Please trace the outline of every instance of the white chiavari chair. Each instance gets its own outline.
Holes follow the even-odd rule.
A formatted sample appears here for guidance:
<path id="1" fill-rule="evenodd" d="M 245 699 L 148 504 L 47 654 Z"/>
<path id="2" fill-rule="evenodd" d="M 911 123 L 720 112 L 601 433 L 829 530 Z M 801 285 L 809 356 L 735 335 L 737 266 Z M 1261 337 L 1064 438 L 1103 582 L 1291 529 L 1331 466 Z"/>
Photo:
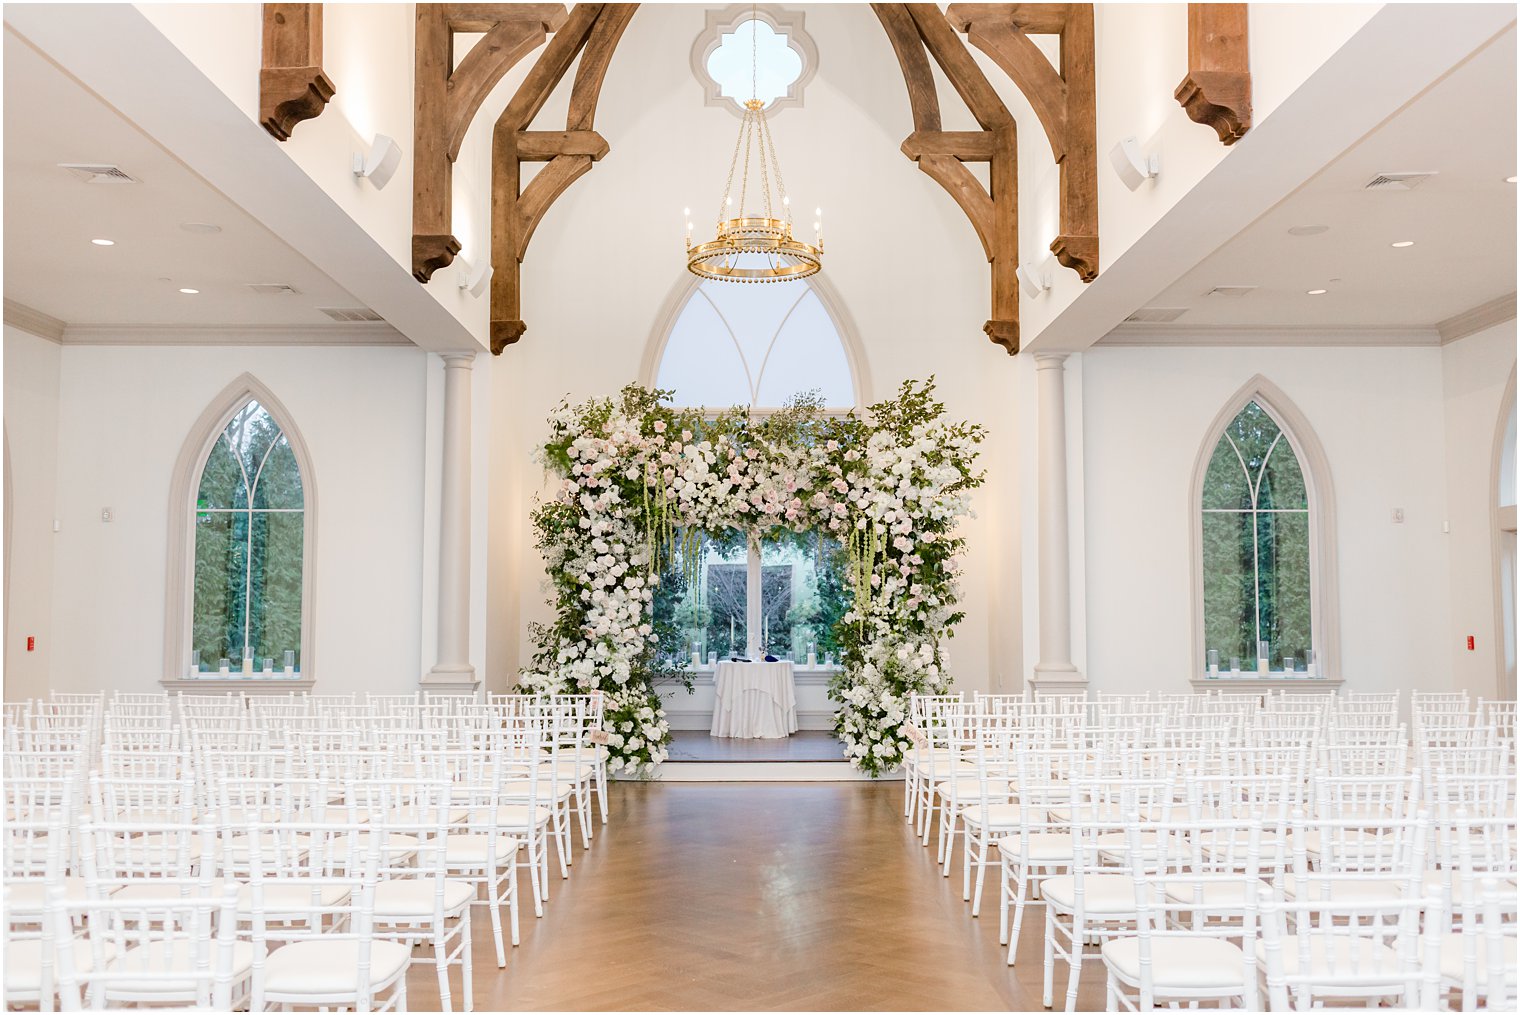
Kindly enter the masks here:
<path id="1" fill-rule="evenodd" d="M 3 828 L 4 841 L 5 937 L 3 980 L 6 1005 L 36 1003 L 41 1011 L 52 1011 L 54 995 L 54 963 L 47 921 L 47 902 L 50 889 L 59 889 L 71 902 L 84 900 L 86 889 L 84 878 L 68 874 L 72 819 L 63 817 L 74 785 L 70 780 L 59 787 L 61 802 L 50 793 L 38 794 L 35 787 L 18 786 L 14 779 L 6 783 L 7 815 Z"/>
<path id="2" fill-rule="evenodd" d="M 238 920 L 247 926 L 254 954 L 249 1010 L 262 1011 L 272 1007 L 350 1008 L 356 1012 L 406 1010 L 406 973 L 412 959 L 408 944 L 375 938 L 374 907 L 381 860 L 380 842 L 365 826 L 337 823 L 291 824 L 266 829 L 254 824 L 241 832 L 251 844 L 246 883 L 239 892 Z"/>
<path id="3" fill-rule="evenodd" d="M 1516 980 L 1516 919 L 1514 825 L 1512 817 L 1475 817 L 1461 811 L 1450 819 L 1449 838 L 1437 834 L 1438 849 L 1449 851 L 1444 858 L 1450 876 L 1443 890 L 1443 902 L 1453 921 L 1449 929 L 1434 925 L 1427 919 L 1428 932 L 1439 937 L 1440 971 L 1443 990 L 1460 992 L 1460 1011 L 1474 1011 L 1481 1000 L 1489 1010 L 1502 1010 L 1504 999 L 1513 994 Z"/>
<path id="4" fill-rule="evenodd" d="M 1054 1003 L 1054 961 L 1059 957 L 1070 967 L 1064 1010 L 1074 1012 L 1085 946 L 1133 933 L 1137 914 L 1131 865 L 1143 858 L 1129 855 L 1127 828 L 1144 814 L 1149 822 L 1164 824 L 1170 821 L 1175 792 L 1173 780 L 1098 779 L 1074 781 L 1071 827 L 1073 849 L 1070 873 L 1046 878 L 1041 886 L 1045 904 L 1043 999 L 1048 1008 Z M 1113 841 L 1114 832 L 1126 837 L 1122 843 Z M 1155 834 L 1141 829 L 1142 836 Z"/>
<path id="5" fill-rule="evenodd" d="M 449 878 L 446 860 L 450 830 L 451 788 L 445 783 L 396 778 L 349 783 L 347 795 L 368 812 L 371 831 L 377 835 L 400 834 L 417 839 L 417 847 L 402 860 L 389 851 L 379 850 L 380 880 L 374 891 L 374 919 L 377 938 L 430 948 L 431 956 L 412 960 L 433 963 L 438 976 L 441 1010 L 453 1011 L 449 967 L 459 965 L 462 973 L 462 1009 L 473 1011 L 473 964 L 471 946 L 471 912 L 477 889 L 473 883 Z"/>
<path id="6" fill-rule="evenodd" d="M 1205 1000 L 1226 1007 L 1258 1008 L 1258 977 L 1255 960 L 1255 913 L 1260 879 L 1260 826 L 1250 821 L 1191 820 L 1153 825 L 1144 831 L 1139 821 L 1131 821 L 1126 829 L 1134 894 L 1135 933 L 1105 940 L 1100 954 L 1107 973 L 1108 1010 L 1149 1011 L 1164 1005 L 1194 1007 Z"/>
<path id="7" fill-rule="evenodd" d="M 1285 901 L 1274 898 L 1270 888 L 1263 887 L 1259 896 L 1260 941 L 1256 944 L 1258 963 L 1264 968 L 1269 1007 L 1272 1011 L 1306 1010 L 1331 1002 L 1361 1002 L 1367 1005 L 1416 1009 L 1434 1008 L 1439 982 L 1438 939 L 1429 935 L 1421 942 L 1421 915 L 1441 910 L 1440 900 L 1419 897 L 1364 901 L 1323 900 Z"/>
<path id="8" fill-rule="evenodd" d="M 961 695 L 933 696 L 914 693 L 910 696 L 909 721 L 906 729 L 912 748 L 904 758 L 905 780 L 905 795 L 904 816 L 911 823 L 916 821 L 925 826 L 928 820 L 927 812 L 934 806 L 932 791 L 935 760 L 958 760 L 958 752 L 952 752 L 942 741 L 940 714 L 945 708 L 961 705 Z M 927 845 L 926 826 L 918 829 Z M 941 752 L 937 759 L 934 751 Z"/>
<path id="9" fill-rule="evenodd" d="M 1086 753 L 1068 748 L 1050 748 L 1026 741 L 1014 754 L 1014 783 L 1016 787 L 1018 831 L 997 841 L 1001 865 L 1000 918 L 1000 942 L 1008 945 L 1007 965 L 1014 966 L 1025 908 L 1044 879 L 1069 869 L 1074 855 L 1069 821 L 1073 776 L 1081 770 Z M 1058 812 L 1068 815 L 1064 820 L 1053 816 Z"/>
<path id="10" fill-rule="evenodd" d="M 91 898 L 71 903 L 60 889 L 54 889 L 49 903 L 60 1008 L 65 1011 L 118 1009 L 130 1003 L 160 1008 L 179 1007 L 207 1011 L 229 1011 L 237 1001 L 237 992 L 245 986 L 251 965 L 251 947 L 235 939 L 234 888 L 227 886 L 220 898 L 172 894 L 156 899 Z M 90 955 L 87 961 L 78 961 L 79 944 L 72 929 L 82 919 Z"/>
<path id="11" fill-rule="evenodd" d="M 517 881 L 517 855 L 523 845 L 522 840 L 504 832 L 501 822 L 502 759 L 497 753 L 466 748 L 458 752 L 460 759 L 452 795 L 453 802 L 466 808 L 468 812 L 463 825 L 449 835 L 444 861 L 450 879 L 467 882 L 476 887 L 473 905 L 486 907 L 491 925 L 498 967 L 504 967 L 506 962 L 501 913 L 503 905 L 507 906 L 511 943 L 515 948 L 520 941 Z"/>
<path id="12" fill-rule="evenodd" d="M 972 917 L 979 916 L 986 871 L 994 862 L 992 852 L 1004 837 L 1020 830 L 1020 805 L 1016 800 L 1015 780 L 1017 775 L 1015 759 L 1023 742 L 1014 721 L 1005 716 L 989 715 L 976 728 L 974 758 L 976 775 L 974 788 L 956 801 L 963 826 L 963 901 L 972 901 Z M 975 872 L 974 889 L 972 881 L 973 868 Z"/>
<path id="13" fill-rule="evenodd" d="M 198 795 L 194 777 L 190 773 L 168 778 L 149 778 L 132 775 L 124 777 L 109 777 L 96 773 L 89 778 L 91 811 L 95 822 L 146 822 L 161 821 L 189 824 L 195 819 Z"/>

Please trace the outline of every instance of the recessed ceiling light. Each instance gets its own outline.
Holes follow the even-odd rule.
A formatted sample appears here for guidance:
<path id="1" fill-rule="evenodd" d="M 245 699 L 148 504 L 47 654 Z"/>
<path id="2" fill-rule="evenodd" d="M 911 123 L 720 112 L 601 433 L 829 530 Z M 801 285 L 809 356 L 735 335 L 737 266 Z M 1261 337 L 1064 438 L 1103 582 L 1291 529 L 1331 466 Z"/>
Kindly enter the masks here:
<path id="1" fill-rule="evenodd" d="M 180 228 L 184 231 L 199 234 L 211 234 L 220 233 L 222 230 L 220 226 L 211 223 L 197 222 L 180 223 Z"/>
<path id="2" fill-rule="evenodd" d="M 1391 243 L 1391 246 L 1395 248 L 1405 248 L 1414 246 L 1414 241 L 1408 240 L 1404 240 Z"/>
<path id="3" fill-rule="evenodd" d="M 1328 231 L 1329 227 L 1325 225 L 1301 225 L 1291 227 L 1287 230 L 1290 235 L 1303 236 L 1317 235 Z"/>
<path id="4" fill-rule="evenodd" d="M 96 238 L 91 240 L 91 243 L 98 246 L 113 246 L 115 241 L 104 238 Z"/>
<path id="5" fill-rule="evenodd" d="M 200 290 L 193 288 L 180 288 L 178 291 L 183 294 L 187 294 L 191 295 L 195 294 L 199 294 Z"/>
<path id="6" fill-rule="evenodd" d="M 1322 288 L 1317 289 L 1312 289 L 1307 291 L 1308 295 L 1325 295 L 1329 290 Z"/>

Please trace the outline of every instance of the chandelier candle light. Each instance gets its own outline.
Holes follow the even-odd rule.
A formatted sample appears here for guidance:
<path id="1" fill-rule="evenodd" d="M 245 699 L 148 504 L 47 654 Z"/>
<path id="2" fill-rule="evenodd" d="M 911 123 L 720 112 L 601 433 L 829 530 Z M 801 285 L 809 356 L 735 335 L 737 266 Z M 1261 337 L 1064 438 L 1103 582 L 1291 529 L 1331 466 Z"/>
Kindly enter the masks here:
<path id="1" fill-rule="evenodd" d="M 821 207 L 815 211 L 815 242 L 811 245 L 794 238 L 790 204 L 785 189 L 776 152 L 755 81 L 758 72 L 752 69 L 752 96 L 746 103 L 717 220 L 716 239 L 693 245 L 690 208 L 685 210 L 688 270 L 702 278 L 749 283 L 787 281 L 804 278 L 820 271 L 823 246 Z M 758 191 L 763 205 L 752 214 L 746 212 L 752 154 L 759 167 Z M 751 21 L 752 49 L 757 68 L 756 27 Z M 739 172 L 738 207 L 735 213 L 734 179 Z M 770 178 L 775 177 L 774 199 Z"/>

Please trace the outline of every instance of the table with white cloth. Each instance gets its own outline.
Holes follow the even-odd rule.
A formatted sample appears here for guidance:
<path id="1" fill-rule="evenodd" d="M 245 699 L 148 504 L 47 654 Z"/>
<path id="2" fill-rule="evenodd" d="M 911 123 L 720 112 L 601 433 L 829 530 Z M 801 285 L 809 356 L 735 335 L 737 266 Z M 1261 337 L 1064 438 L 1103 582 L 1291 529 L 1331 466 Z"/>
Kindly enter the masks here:
<path id="1" fill-rule="evenodd" d="M 715 701 L 711 732 L 713 737 L 774 739 L 784 738 L 797 731 L 796 696 L 792 662 L 787 661 L 773 662 L 719 662 L 714 675 Z"/>

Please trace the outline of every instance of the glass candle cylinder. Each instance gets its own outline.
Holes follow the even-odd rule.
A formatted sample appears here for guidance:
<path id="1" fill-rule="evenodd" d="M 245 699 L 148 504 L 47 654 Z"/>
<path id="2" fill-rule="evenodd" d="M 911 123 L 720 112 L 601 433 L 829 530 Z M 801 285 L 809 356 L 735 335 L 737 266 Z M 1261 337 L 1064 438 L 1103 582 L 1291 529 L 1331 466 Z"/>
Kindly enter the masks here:
<path id="1" fill-rule="evenodd" d="M 1285 673 L 1291 673 L 1295 672 L 1295 665 L 1296 661 L 1294 657 L 1290 656 L 1284 656 L 1282 662 L 1282 668 Z"/>
<path id="2" fill-rule="evenodd" d="M 230 659 L 227 657 L 221 657 L 219 661 L 219 672 L 224 675 L 230 673 Z"/>
<path id="3" fill-rule="evenodd" d="M 199 650 L 194 650 L 193 649 L 189 669 L 191 677 L 198 675 L 201 671 L 201 655 Z"/>
<path id="4" fill-rule="evenodd" d="M 1220 666 L 1220 652 L 1216 649 L 1209 649 L 1207 653 L 1208 672 L 1212 675 L 1218 675 Z"/>
<path id="5" fill-rule="evenodd" d="M 265 657 L 262 661 L 262 672 L 266 674 L 271 674 L 273 671 L 273 657 Z"/>
<path id="6" fill-rule="evenodd" d="M 1312 648 L 1305 650 L 1304 655 L 1306 674 L 1311 677 L 1318 677 L 1318 666 L 1315 652 Z"/>
<path id="7" fill-rule="evenodd" d="M 1268 641 L 1264 640 L 1260 640 L 1257 644 L 1258 649 L 1257 660 L 1257 666 L 1258 672 L 1264 674 L 1270 671 L 1270 646 Z"/>
<path id="8" fill-rule="evenodd" d="M 293 673 L 295 668 L 295 652 L 292 650 L 286 650 L 284 653 L 284 668 L 286 673 Z"/>
<path id="9" fill-rule="evenodd" d="M 1230 664 L 1230 670 L 1232 674 L 1239 674 L 1241 670 L 1241 661 L 1240 657 L 1231 657 Z"/>

